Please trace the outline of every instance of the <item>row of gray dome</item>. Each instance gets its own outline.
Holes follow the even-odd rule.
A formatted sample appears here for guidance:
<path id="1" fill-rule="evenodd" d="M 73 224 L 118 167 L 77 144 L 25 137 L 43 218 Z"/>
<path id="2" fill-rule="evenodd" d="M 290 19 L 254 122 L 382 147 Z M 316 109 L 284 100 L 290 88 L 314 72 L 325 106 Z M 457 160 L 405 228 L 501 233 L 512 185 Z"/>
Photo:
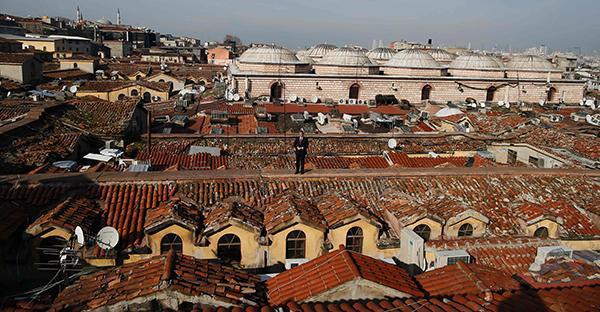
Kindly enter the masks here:
<path id="1" fill-rule="evenodd" d="M 539 56 L 527 55 L 516 55 L 504 65 L 501 60 L 489 55 L 469 53 L 458 56 L 441 49 L 431 49 L 426 52 L 418 49 L 409 49 L 398 52 L 388 48 L 377 48 L 367 52 L 353 47 L 343 47 L 337 48 L 333 45 L 321 44 L 307 50 L 300 51 L 296 54 L 285 48 L 274 46 L 254 47 L 246 50 L 237 61 L 247 63 L 280 64 L 284 65 L 297 64 L 311 64 L 339 66 L 381 66 L 390 67 L 440 69 L 444 66 L 439 63 L 448 64 L 448 68 L 461 69 L 497 70 L 506 69 L 537 71 L 555 71 L 556 69 L 549 61 Z"/>

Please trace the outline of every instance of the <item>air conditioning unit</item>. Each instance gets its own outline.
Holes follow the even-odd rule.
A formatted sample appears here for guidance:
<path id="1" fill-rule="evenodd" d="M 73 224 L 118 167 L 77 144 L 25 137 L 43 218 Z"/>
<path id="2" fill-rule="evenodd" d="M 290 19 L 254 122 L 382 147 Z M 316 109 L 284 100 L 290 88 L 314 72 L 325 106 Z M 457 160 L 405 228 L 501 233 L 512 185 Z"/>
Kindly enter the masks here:
<path id="1" fill-rule="evenodd" d="M 435 265 L 428 269 L 434 269 L 443 267 L 449 265 L 455 264 L 460 261 L 466 263 L 470 263 L 471 259 L 470 255 L 464 250 L 445 250 L 436 252 L 436 256 Z"/>
<path id="2" fill-rule="evenodd" d="M 285 262 L 285 266 L 286 270 L 287 270 L 291 269 L 308 262 L 309 260 L 305 258 L 300 258 L 296 259 L 286 259 Z"/>
<path id="3" fill-rule="evenodd" d="M 352 104 L 353 105 L 357 103 L 357 100 L 355 99 L 349 99 L 348 102 L 348 104 Z"/>
<path id="4" fill-rule="evenodd" d="M 346 100 L 344 99 L 339 99 L 338 102 L 338 104 L 345 104 L 346 102 Z"/>

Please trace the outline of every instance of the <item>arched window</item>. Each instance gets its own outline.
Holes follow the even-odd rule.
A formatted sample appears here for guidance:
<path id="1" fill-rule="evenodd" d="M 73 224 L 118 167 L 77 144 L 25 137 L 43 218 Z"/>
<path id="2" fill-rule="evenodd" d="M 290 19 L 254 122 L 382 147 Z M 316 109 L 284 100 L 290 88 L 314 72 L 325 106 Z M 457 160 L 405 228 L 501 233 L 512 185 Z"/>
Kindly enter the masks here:
<path id="1" fill-rule="evenodd" d="M 160 81 L 161 83 L 166 81 L 163 79 L 159 79 L 159 83 Z"/>
<path id="2" fill-rule="evenodd" d="M 489 102 L 495 101 L 494 100 L 496 89 L 496 87 L 492 86 L 487 89 L 486 97 L 486 101 Z"/>
<path id="3" fill-rule="evenodd" d="M 218 239 L 217 254 L 218 258 L 224 261 L 231 262 L 241 262 L 241 242 L 239 237 L 233 234 L 228 234 L 221 236 L 219 240 Z"/>
<path id="4" fill-rule="evenodd" d="M 174 252 L 181 253 L 183 249 L 183 246 L 181 238 L 177 235 L 172 233 L 165 235 L 161 240 L 161 245 L 160 250 L 161 254 L 164 253 L 168 252 L 169 250 L 173 250 Z"/>
<path id="5" fill-rule="evenodd" d="M 124 100 L 126 96 L 125 94 L 119 94 L 118 96 L 118 100 Z"/>
<path id="6" fill-rule="evenodd" d="M 359 92 L 360 88 L 359 84 L 355 83 L 351 85 L 349 91 L 349 99 L 358 99 L 359 97 Z"/>
<path id="7" fill-rule="evenodd" d="M 282 86 L 280 82 L 276 82 L 271 85 L 271 90 L 270 94 L 271 98 L 275 99 L 279 99 L 282 98 Z"/>
<path id="8" fill-rule="evenodd" d="M 136 75 L 135 79 L 137 80 L 141 80 L 142 76 L 141 78 L 141 75 Z"/>
<path id="9" fill-rule="evenodd" d="M 78 68 L 78 64 L 74 62 L 73 64 L 73 68 Z"/>
<path id="10" fill-rule="evenodd" d="M 286 238 L 286 259 L 298 259 L 305 258 L 306 237 L 303 231 L 296 230 L 289 233 Z"/>
<path id="11" fill-rule="evenodd" d="M 460 226 L 458 233 L 458 237 L 468 237 L 473 235 L 473 227 L 471 224 L 467 223 L 464 224 Z"/>
<path id="12" fill-rule="evenodd" d="M 431 99 L 430 98 L 432 87 L 429 85 L 425 85 L 422 89 L 421 95 L 421 99 L 422 101 L 427 100 Z"/>
<path id="13" fill-rule="evenodd" d="M 131 96 L 136 97 L 140 94 L 139 93 L 138 90 L 134 89 L 131 91 Z"/>
<path id="14" fill-rule="evenodd" d="M 424 224 L 420 224 L 413 229 L 414 232 L 426 241 L 428 241 L 430 238 L 431 232 L 431 228 L 428 226 Z"/>
<path id="15" fill-rule="evenodd" d="M 346 249 L 354 251 L 360 253 L 362 253 L 363 238 L 363 232 L 361 228 L 359 227 L 353 227 L 348 230 L 346 238 L 346 246 L 345 244 Z"/>
<path id="16" fill-rule="evenodd" d="M 148 92 L 144 92 L 143 97 L 143 101 L 146 102 L 150 102 L 151 100 L 151 94 Z"/>
<path id="17" fill-rule="evenodd" d="M 547 227 L 541 227 L 537 229 L 536 230 L 534 233 L 534 237 L 541 238 L 548 238 L 549 234 L 548 229 Z"/>
<path id="18" fill-rule="evenodd" d="M 555 95 L 557 91 L 556 88 L 552 87 L 549 89 L 548 90 L 547 97 L 547 101 L 549 102 L 554 101 Z"/>

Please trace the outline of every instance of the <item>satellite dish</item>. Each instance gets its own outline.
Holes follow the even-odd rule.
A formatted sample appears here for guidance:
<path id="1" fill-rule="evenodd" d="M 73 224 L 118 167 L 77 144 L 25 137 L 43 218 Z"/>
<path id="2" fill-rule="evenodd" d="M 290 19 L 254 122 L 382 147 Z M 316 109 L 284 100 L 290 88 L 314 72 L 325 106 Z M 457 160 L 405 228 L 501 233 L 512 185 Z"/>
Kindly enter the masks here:
<path id="1" fill-rule="evenodd" d="M 69 90 L 71 93 L 76 93 L 78 91 L 78 87 L 75 85 L 74 85 L 70 87 Z"/>
<path id="2" fill-rule="evenodd" d="M 298 99 L 297 95 L 293 94 L 291 94 L 289 98 L 290 101 L 294 102 Z"/>
<path id="3" fill-rule="evenodd" d="M 99 247 L 105 250 L 109 250 L 115 248 L 119 241 L 119 235 L 116 229 L 109 226 L 105 226 L 99 231 L 96 236 L 96 242 Z"/>
<path id="4" fill-rule="evenodd" d="M 239 101 L 240 99 L 240 95 L 236 93 L 236 94 L 233 95 L 233 100 L 235 101 Z"/>
<path id="5" fill-rule="evenodd" d="M 313 96 L 311 99 L 311 102 L 314 103 L 318 103 L 319 99 L 317 96 Z"/>
<path id="6" fill-rule="evenodd" d="M 545 102 L 546 101 L 542 99 L 542 100 L 539 101 L 539 105 L 542 106 L 544 106 Z"/>
<path id="7" fill-rule="evenodd" d="M 319 124 L 324 125 L 325 123 L 325 115 L 323 113 L 319 112 L 317 115 L 317 120 Z"/>
<path id="8" fill-rule="evenodd" d="M 391 149 L 395 149 L 397 147 L 397 143 L 396 139 L 392 138 L 388 140 L 388 147 Z"/>
<path id="9" fill-rule="evenodd" d="M 205 91 L 206 89 L 206 87 L 201 85 L 198 89 L 199 92 L 201 93 Z"/>
<path id="10" fill-rule="evenodd" d="M 84 245 L 85 241 L 85 238 L 84 233 L 81 227 L 79 226 L 78 225 L 75 229 L 75 234 L 77 241 L 78 244 L 83 245 Z"/>

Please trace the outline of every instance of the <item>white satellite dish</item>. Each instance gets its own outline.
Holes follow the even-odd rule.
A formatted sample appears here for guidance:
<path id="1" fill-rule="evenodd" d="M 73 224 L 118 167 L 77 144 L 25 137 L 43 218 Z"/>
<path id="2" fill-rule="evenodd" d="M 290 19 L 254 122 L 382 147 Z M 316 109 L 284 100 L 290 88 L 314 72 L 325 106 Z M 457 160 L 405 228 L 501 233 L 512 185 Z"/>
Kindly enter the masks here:
<path id="1" fill-rule="evenodd" d="M 71 93 L 76 93 L 78 91 L 78 87 L 75 85 L 74 85 L 70 87 L 69 90 Z"/>
<path id="2" fill-rule="evenodd" d="M 542 99 L 542 100 L 539 101 L 539 105 L 542 106 L 544 106 L 545 102 L 546 101 Z"/>
<path id="3" fill-rule="evenodd" d="M 206 87 L 201 85 L 200 87 L 199 85 L 198 91 L 201 93 L 205 91 L 206 89 Z"/>
<path id="4" fill-rule="evenodd" d="M 240 99 L 240 95 L 236 93 L 236 94 L 233 95 L 233 100 L 235 101 L 239 101 Z"/>
<path id="5" fill-rule="evenodd" d="M 228 92 L 226 94 L 226 99 L 227 101 L 231 101 L 233 100 L 233 96 Z"/>
<path id="6" fill-rule="evenodd" d="M 85 238 L 84 233 L 81 227 L 80 226 L 76 226 L 75 230 L 75 234 L 77 241 L 78 244 L 80 245 L 84 245 L 85 243 Z"/>
<path id="7" fill-rule="evenodd" d="M 325 119 L 326 119 L 324 114 L 320 112 L 317 115 L 317 120 L 319 124 L 324 125 L 325 123 Z"/>
<path id="8" fill-rule="evenodd" d="M 582 106 L 583 106 L 585 102 L 584 102 L 583 98 L 581 101 L 580 99 L 579 105 Z"/>
<path id="9" fill-rule="evenodd" d="M 118 231 L 114 228 L 109 226 L 105 226 L 99 231 L 96 236 L 96 242 L 99 247 L 105 250 L 109 250 L 115 248 L 119 241 L 119 236 Z"/>
<path id="10" fill-rule="evenodd" d="M 388 140 L 388 147 L 391 149 L 395 149 L 397 147 L 397 143 L 396 139 L 392 138 Z"/>
<path id="11" fill-rule="evenodd" d="M 311 102 L 314 103 L 318 103 L 319 99 L 317 96 L 313 96 L 311 99 Z"/>
<path id="12" fill-rule="evenodd" d="M 298 96 L 294 94 L 291 94 L 289 98 L 290 101 L 295 102 L 298 98 Z"/>

